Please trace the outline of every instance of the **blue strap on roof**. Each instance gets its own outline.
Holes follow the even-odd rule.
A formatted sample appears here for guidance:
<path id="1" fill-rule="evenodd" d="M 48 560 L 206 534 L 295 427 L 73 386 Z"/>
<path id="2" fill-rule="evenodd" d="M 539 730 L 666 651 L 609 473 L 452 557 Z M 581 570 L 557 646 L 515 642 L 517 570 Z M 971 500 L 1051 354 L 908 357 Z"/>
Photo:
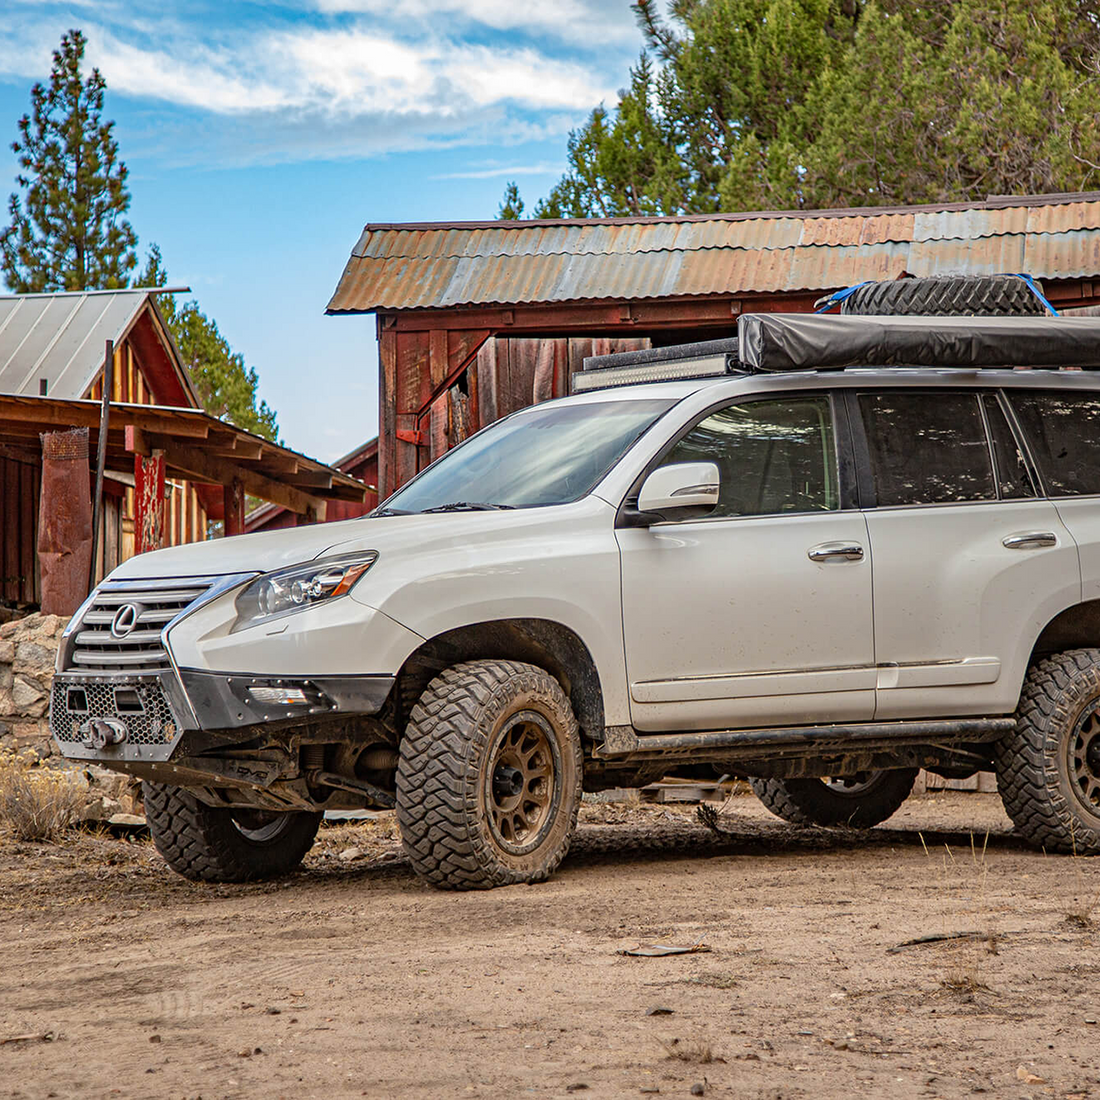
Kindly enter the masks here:
<path id="1" fill-rule="evenodd" d="M 845 300 L 861 287 L 869 284 L 873 280 L 867 280 L 860 283 L 835 292 L 827 298 L 822 300 L 818 307 L 813 311 L 816 313 L 822 313 L 841 305 Z"/>
<path id="2" fill-rule="evenodd" d="M 1023 280 L 1032 292 L 1043 304 L 1050 313 L 1054 316 L 1061 316 L 1058 312 L 1052 305 L 1044 295 L 1034 280 L 1030 275 L 1023 273 L 1012 273 L 1017 277 Z"/>

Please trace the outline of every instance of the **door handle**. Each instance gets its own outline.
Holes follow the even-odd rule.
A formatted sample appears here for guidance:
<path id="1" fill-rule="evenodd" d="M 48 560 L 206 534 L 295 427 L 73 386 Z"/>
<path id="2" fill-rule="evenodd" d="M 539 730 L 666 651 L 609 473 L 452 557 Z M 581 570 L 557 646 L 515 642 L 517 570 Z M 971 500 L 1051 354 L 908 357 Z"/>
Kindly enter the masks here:
<path id="1" fill-rule="evenodd" d="M 821 562 L 839 558 L 850 561 L 861 561 L 864 556 L 863 548 L 858 544 L 850 542 L 827 542 L 811 547 L 807 552 L 809 559 L 816 562 Z"/>
<path id="2" fill-rule="evenodd" d="M 1002 539 L 1002 544 L 1005 548 L 1024 550 L 1055 546 L 1057 542 L 1057 536 L 1052 532 L 1025 532 L 1007 536 Z"/>

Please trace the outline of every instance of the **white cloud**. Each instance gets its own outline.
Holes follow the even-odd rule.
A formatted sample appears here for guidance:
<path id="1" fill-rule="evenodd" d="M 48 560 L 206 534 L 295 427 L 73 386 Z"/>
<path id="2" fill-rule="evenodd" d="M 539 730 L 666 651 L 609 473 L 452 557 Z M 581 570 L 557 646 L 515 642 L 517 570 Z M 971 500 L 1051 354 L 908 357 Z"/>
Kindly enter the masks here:
<path id="1" fill-rule="evenodd" d="M 634 18 L 626 0 L 495 0 L 316 0 L 316 9 L 327 14 L 366 14 L 394 22 L 435 25 L 441 22 L 477 25 L 499 31 L 523 31 L 564 41 L 590 44 L 627 42 L 638 43 L 638 35 Z"/>
<path id="2" fill-rule="evenodd" d="M 491 166 L 476 170 L 451 172 L 431 177 L 438 180 L 455 179 L 472 179 L 513 178 L 518 176 L 560 174 L 562 167 L 561 163 L 542 162 L 532 165 L 523 165 Z"/>
<path id="3" fill-rule="evenodd" d="M 201 10 L 189 14 L 186 2 L 166 16 L 150 6 L 102 0 L 93 20 L 79 20 L 88 39 L 87 60 L 102 70 L 112 95 L 125 94 L 163 112 L 149 127 L 148 140 L 177 160 L 190 158 L 182 145 L 168 146 L 167 132 L 187 127 L 179 112 L 199 112 L 217 155 L 236 163 L 366 155 L 465 142 L 507 144 L 568 132 L 595 104 L 615 97 L 605 42 L 595 38 L 561 52 L 550 39 L 575 33 L 580 25 L 602 25 L 613 1 L 560 0 L 559 4 L 518 4 L 511 0 L 378 0 L 298 0 L 297 12 L 286 6 L 230 6 L 221 22 L 207 22 Z M 50 52 L 75 18 L 72 10 L 47 1 L 23 7 L 24 18 L 0 24 L 0 78 L 47 78 Z M 495 33 L 510 27 L 546 32 L 544 39 L 521 33 Z M 621 0 L 614 0 L 616 12 L 630 11 Z M 315 5 L 303 16 L 300 4 Z"/>

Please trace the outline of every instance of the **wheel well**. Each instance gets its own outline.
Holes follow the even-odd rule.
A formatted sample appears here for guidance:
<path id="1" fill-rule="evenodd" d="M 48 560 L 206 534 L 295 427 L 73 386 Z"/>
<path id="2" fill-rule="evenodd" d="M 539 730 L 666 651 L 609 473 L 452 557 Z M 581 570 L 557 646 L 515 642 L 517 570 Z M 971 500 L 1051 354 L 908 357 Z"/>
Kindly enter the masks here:
<path id="1" fill-rule="evenodd" d="M 1090 600 L 1066 609 L 1060 613 L 1044 628 L 1036 642 L 1031 655 L 1031 664 L 1043 657 L 1068 649 L 1100 645 L 1100 600 Z"/>
<path id="2" fill-rule="evenodd" d="M 543 668 L 558 680 L 570 701 L 583 735 L 590 739 L 602 737 L 604 723 L 602 693 L 595 663 L 586 645 L 574 631 L 554 621 L 538 619 L 511 619 L 478 623 L 451 630 L 428 640 L 408 657 L 398 675 L 396 690 L 398 729 L 403 730 L 412 707 L 430 682 L 440 671 L 463 661 L 490 658 L 520 660 Z"/>

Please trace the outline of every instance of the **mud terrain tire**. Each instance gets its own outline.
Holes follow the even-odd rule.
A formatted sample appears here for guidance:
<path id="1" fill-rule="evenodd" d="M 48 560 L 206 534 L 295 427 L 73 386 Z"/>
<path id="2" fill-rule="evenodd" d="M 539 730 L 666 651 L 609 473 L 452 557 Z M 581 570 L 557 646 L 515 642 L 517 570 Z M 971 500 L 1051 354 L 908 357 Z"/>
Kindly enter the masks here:
<path id="1" fill-rule="evenodd" d="M 397 778 L 397 818 L 405 851 L 418 875 L 433 886 L 451 889 L 475 889 L 545 880 L 557 868 L 567 851 L 575 829 L 581 794 L 583 762 L 578 726 L 568 700 L 557 680 L 535 665 L 509 660 L 479 660 L 456 665 L 433 679 L 414 708 L 401 744 Z"/>
<path id="2" fill-rule="evenodd" d="M 842 303 L 841 312 L 845 314 L 875 315 L 999 316 L 1004 315 L 1038 315 L 1046 313 L 1046 308 L 1022 278 L 1009 275 L 985 276 L 938 276 L 877 282 L 858 288 Z"/>
<path id="3" fill-rule="evenodd" d="M 268 814 L 207 806 L 186 789 L 157 783 L 143 782 L 143 795 L 145 810 L 152 837 L 159 852 L 173 870 L 190 880 L 212 882 L 242 882 L 273 878 L 288 873 L 298 866 L 313 843 L 323 815 L 303 812 Z"/>
<path id="4" fill-rule="evenodd" d="M 1048 851 L 1082 854 L 1100 854 L 1100 649 L 1076 649 L 1053 655 L 1032 667 L 1026 679 L 1017 713 L 1017 729 L 996 745 L 996 767 L 999 791 L 1006 811 L 1027 841 Z"/>
<path id="5" fill-rule="evenodd" d="M 846 791 L 840 781 L 831 783 L 815 778 L 772 779 L 750 778 L 750 784 L 758 797 L 772 813 L 794 824 L 826 826 L 847 826 L 855 828 L 870 828 L 891 817 L 910 794 L 917 774 L 916 768 L 872 772 L 867 780 Z"/>

